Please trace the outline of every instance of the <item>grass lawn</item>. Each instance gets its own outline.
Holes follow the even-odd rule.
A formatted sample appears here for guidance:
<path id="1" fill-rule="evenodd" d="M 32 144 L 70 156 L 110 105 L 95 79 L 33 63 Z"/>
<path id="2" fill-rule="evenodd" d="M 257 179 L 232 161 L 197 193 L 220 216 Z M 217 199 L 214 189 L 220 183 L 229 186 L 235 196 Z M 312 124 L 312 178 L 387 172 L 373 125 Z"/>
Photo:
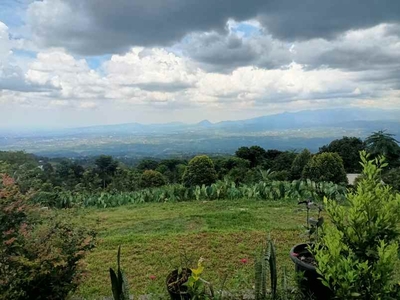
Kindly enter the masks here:
<path id="1" fill-rule="evenodd" d="M 131 292 L 136 295 L 154 292 L 165 293 L 165 279 L 168 273 L 179 266 L 185 257 L 191 261 L 190 266 L 194 267 L 199 257 L 205 258 L 204 278 L 212 282 L 216 288 L 220 288 L 225 277 L 225 288 L 231 290 L 251 288 L 253 284 L 253 257 L 269 233 L 275 242 L 280 275 L 285 266 L 288 275 L 293 275 L 294 267 L 288 255 L 290 248 L 295 244 L 304 241 L 300 235 L 305 221 L 305 211 L 299 211 L 296 203 L 241 200 L 241 201 L 186 202 L 178 203 L 153 203 L 105 209 L 86 209 L 75 212 L 74 219 L 98 231 L 98 246 L 87 258 L 89 274 L 78 290 L 77 295 L 91 300 L 111 295 L 110 282 L 108 268 L 116 266 L 116 256 L 118 245 L 122 245 L 122 255 L 121 264 L 127 275 Z M 156 280 L 150 280 L 149 275 L 156 275 Z M 247 263 L 242 262 L 243 257 L 247 259 Z"/>

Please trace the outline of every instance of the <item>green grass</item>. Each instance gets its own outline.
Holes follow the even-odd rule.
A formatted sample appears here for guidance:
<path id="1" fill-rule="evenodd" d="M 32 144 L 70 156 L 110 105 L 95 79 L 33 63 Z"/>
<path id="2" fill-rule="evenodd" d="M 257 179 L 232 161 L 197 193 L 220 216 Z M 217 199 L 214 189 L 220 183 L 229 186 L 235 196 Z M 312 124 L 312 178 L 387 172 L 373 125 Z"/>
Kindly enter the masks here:
<path id="1" fill-rule="evenodd" d="M 301 225 L 305 222 L 305 212 L 298 210 L 296 203 L 241 200 L 242 201 L 227 201 L 142 204 L 108 209 L 86 209 L 75 212 L 74 220 L 98 231 L 98 246 L 87 258 L 88 276 L 77 292 L 78 296 L 90 299 L 96 299 L 111 294 L 108 269 L 116 265 L 117 246 L 122 245 L 121 264 L 127 275 L 130 288 L 135 295 L 153 292 L 165 292 L 165 279 L 169 272 L 181 265 L 184 257 L 190 260 L 189 266 L 194 266 L 199 257 L 205 258 L 204 278 L 212 282 L 216 288 L 220 287 L 224 278 L 226 278 L 225 288 L 232 290 L 251 288 L 253 284 L 253 262 L 254 255 L 269 232 L 276 245 L 279 270 L 285 267 L 289 275 L 293 274 L 294 267 L 289 257 L 289 250 L 294 244 L 303 242 Z M 242 257 L 248 259 L 247 265 L 241 262 Z M 149 275 L 156 275 L 156 280 L 150 280 Z"/>

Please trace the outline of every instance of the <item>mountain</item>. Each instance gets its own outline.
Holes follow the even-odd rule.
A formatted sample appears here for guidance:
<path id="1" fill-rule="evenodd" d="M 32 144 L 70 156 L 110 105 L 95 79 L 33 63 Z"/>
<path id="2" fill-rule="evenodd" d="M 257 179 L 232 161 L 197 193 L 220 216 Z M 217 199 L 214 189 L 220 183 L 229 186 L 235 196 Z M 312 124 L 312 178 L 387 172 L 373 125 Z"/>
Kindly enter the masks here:
<path id="1" fill-rule="evenodd" d="M 206 127 L 212 127 L 213 125 L 214 124 L 207 120 L 203 120 L 196 124 L 197 126 Z"/>
<path id="2" fill-rule="evenodd" d="M 25 150 L 29 152 L 50 156 L 83 156 L 105 154 L 110 154 L 118 156 L 158 156 L 191 155 L 199 153 L 229 154 L 234 152 L 239 146 L 259 145 L 268 149 L 274 148 L 283 150 L 308 148 L 312 151 L 317 151 L 319 147 L 343 136 L 355 136 L 363 138 L 378 130 L 385 130 L 396 135 L 400 140 L 400 110 L 362 109 L 350 108 L 352 109 L 336 109 L 312 110 L 264 116 L 250 119 L 233 121 L 225 121 L 214 123 L 206 120 L 193 124 L 188 124 L 177 122 L 162 124 L 147 124 L 133 123 L 75 128 L 41 131 L 0 131 L 0 150 Z"/>

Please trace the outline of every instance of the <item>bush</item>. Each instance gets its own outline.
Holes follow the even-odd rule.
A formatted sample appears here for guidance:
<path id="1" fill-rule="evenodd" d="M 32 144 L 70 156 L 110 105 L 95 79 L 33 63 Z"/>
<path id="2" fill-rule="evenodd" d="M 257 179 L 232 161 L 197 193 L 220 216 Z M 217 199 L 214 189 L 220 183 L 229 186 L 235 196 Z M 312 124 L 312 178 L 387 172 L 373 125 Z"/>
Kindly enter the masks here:
<path id="1" fill-rule="evenodd" d="M 310 180 L 319 182 L 324 181 L 331 182 L 339 184 L 345 183 L 346 184 L 348 183 L 347 176 L 343 164 L 341 157 L 336 153 L 322 153 L 314 156 L 311 159 L 305 167 L 303 171 L 302 177 Z"/>
<path id="2" fill-rule="evenodd" d="M 40 213 L 35 206 L 28 204 L 27 199 L 19 191 L 13 180 L 4 174 L 0 190 L 0 232 L 1 236 L 0 245 L 0 295 L 5 299 L 64 299 L 76 289 L 83 276 L 82 259 L 88 250 L 94 247 L 94 233 L 54 217 Z"/>
<path id="3" fill-rule="evenodd" d="M 166 180 L 165 178 L 160 172 L 152 170 L 147 170 L 145 171 L 144 171 L 140 179 L 140 186 L 143 188 L 147 188 L 158 187 L 162 186 L 166 184 Z"/>
<path id="4" fill-rule="evenodd" d="M 398 260 L 398 241 L 400 234 L 398 225 L 400 221 L 400 195 L 392 192 L 391 188 L 381 183 L 381 170 L 387 165 L 382 158 L 368 161 L 368 156 L 363 150 L 362 154 L 363 178 L 359 183 L 356 192 L 349 193 L 347 197 L 348 206 L 339 205 L 336 201 L 329 201 L 325 198 L 325 204 L 326 210 L 331 220 L 324 228 L 324 234 L 321 239 L 320 247 L 316 247 L 315 256 L 318 266 L 318 272 L 322 276 L 324 284 L 330 287 L 337 299 L 390 299 L 395 287 L 393 277 L 396 264 Z"/>
<path id="5" fill-rule="evenodd" d="M 302 152 L 297 155 L 292 164 L 291 169 L 291 177 L 293 180 L 297 180 L 301 178 L 304 167 L 307 165 L 311 158 L 312 157 L 310 152 L 308 149 L 304 149 Z"/>
<path id="6" fill-rule="evenodd" d="M 187 167 L 183 176 L 183 182 L 185 186 L 206 185 L 210 185 L 216 182 L 217 176 L 212 160 L 206 155 L 197 156 L 192 159 L 189 163 Z"/>

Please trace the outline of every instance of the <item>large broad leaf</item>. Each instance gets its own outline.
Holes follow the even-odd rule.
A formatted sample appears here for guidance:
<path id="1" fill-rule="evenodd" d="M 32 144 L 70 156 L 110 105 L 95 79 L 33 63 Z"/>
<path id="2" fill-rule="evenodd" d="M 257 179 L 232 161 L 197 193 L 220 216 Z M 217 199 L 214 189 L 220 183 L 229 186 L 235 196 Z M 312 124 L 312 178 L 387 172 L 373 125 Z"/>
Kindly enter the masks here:
<path id="1" fill-rule="evenodd" d="M 272 241 L 269 238 L 268 242 L 270 250 L 270 257 L 269 262 L 271 281 L 271 286 L 272 298 L 275 299 L 276 299 L 277 289 L 277 273 L 276 256 L 276 252 L 275 247 Z"/>

